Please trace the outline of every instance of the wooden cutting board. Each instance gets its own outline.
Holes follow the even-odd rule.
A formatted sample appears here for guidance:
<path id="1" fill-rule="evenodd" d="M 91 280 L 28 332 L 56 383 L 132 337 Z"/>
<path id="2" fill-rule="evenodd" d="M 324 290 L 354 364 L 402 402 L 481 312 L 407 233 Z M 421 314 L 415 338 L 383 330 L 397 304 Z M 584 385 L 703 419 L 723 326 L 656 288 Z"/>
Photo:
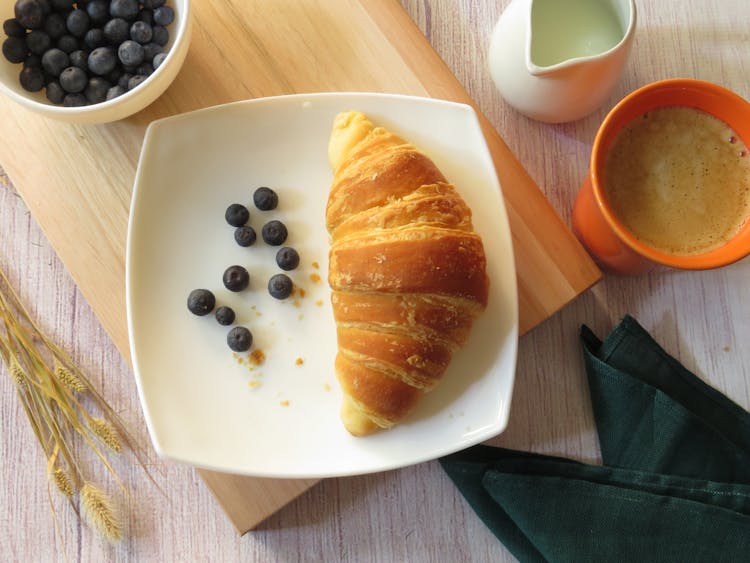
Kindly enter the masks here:
<path id="1" fill-rule="evenodd" d="M 419 95 L 475 104 L 396 0 L 223 0 L 219 2 L 194 2 L 193 40 L 184 67 L 169 90 L 151 106 L 131 118 L 112 124 L 82 126 L 65 124 L 37 116 L 4 99 L 0 100 L 0 162 L 119 350 L 129 359 L 125 298 L 125 254 L 128 214 L 134 175 L 146 126 L 154 119 L 222 103 L 266 96 L 323 91 L 371 91 Z M 480 117 L 504 193 L 512 231 L 518 277 L 521 333 L 527 332 L 597 281 L 601 274 L 488 121 Z M 317 481 L 261 479 L 199 471 L 239 532 L 246 532 Z"/>

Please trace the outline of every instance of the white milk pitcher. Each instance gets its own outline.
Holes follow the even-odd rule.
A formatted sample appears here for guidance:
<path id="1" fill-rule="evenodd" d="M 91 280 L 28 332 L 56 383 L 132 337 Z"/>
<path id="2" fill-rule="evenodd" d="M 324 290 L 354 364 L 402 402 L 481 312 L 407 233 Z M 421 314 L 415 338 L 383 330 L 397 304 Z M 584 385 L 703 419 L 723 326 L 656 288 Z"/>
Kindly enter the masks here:
<path id="1" fill-rule="evenodd" d="M 634 0 L 512 0 L 501 15 L 493 32 L 489 50 L 489 65 L 492 78 L 503 98 L 518 111 L 534 119 L 547 122 L 563 122 L 576 120 L 594 111 L 609 97 L 618 81 L 629 55 L 636 24 L 636 11 Z"/>

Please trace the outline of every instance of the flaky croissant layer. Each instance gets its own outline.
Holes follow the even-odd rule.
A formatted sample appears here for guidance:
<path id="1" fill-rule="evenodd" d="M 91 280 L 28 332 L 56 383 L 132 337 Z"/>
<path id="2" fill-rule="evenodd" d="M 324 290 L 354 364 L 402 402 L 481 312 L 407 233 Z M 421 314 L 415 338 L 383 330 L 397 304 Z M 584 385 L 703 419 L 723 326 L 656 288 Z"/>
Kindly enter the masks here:
<path id="1" fill-rule="evenodd" d="M 338 351 L 335 368 L 344 396 L 341 415 L 344 425 L 353 435 L 360 436 L 397 424 L 411 412 L 421 397 L 439 383 L 455 352 L 464 344 L 474 320 L 487 305 L 489 283 L 481 237 L 473 232 L 470 209 L 432 161 L 413 146 L 383 128 L 374 126 L 362 112 L 343 112 L 336 117 L 329 144 L 329 161 L 335 174 L 326 207 L 326 224 L 331 237 L 329 272 L 334 317 L 337 327 Z"/>

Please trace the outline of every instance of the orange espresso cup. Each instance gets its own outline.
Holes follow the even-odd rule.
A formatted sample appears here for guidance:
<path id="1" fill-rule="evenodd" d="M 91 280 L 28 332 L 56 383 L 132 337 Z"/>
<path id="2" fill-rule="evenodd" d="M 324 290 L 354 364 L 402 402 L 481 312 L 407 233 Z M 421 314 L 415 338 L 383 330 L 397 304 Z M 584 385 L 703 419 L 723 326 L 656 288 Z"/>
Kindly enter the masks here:
<path id="1" fill-rule="evenodd" d="M 605 158 L 613 139 L 622 128 L 636 118 L 654 109 L 667 106 L 677 106 L 695 108 L 710 114 L 727 124 L 734 132 L 744 146 L 750 146 L 750 103 L 731 91 L 712 83 L 693 79 L 669 79 L 651 83 L 627 95 L 606 116 L 595 137 L 590 162 L 590 171 L 577 196 L 572 213 L 573 230 L 586 249 L 605 271 L 624 275 L 645 273 L 659 266 L 678 269 L 697 270 L 721 267 L 737 261 L 750 254 L 750 220 L 746 220 L 735 236 L 721 246 L 699 254 L 670 254 L 646 244 L 634 236 L 621 222 L 608 204 L 602 184 Z"/>

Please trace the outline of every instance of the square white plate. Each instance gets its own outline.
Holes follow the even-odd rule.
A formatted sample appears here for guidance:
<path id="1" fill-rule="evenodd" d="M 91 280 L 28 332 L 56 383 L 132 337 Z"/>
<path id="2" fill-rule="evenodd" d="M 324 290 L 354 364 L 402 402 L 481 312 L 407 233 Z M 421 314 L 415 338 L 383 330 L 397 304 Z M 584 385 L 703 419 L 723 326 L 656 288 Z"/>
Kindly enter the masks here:
<path id="1" fill-rule="evenodd" d="M 279 477 L 327 477 L 381 471 L 433 459 L 494 437 L 506 427 L 514 378 L 518 333 L 517 291 L 510 231 L 498 180 L 475 113 L 469 106 L 430 99 L 381 94 L 335 93 L 275 97 L 228 104 L 154 121 L 147 129 L 134 185 L 127 246 L 127 310 L 133 365 L 148 428 L 157 452 L 164 457 L 201 467 L 239 474 Z M 401 135 L 432 158 L 472 208 L 475 228 L 484 240 L 491 286 L 488 310 L 476 321 L 468 342 L 454 357 L 441 385 L 425 397 L 409 419 L 391 430 L 360 439 L 349 435 L 338 418 L 341 395 L 334 371 L 336 340 L 327 279 L 329 241 L 324 222 L 326 201 L 332 177 L 327 161 L 328 139 L 335 114 L 348 109 L 362 110 L 375 122 Z M 254 335 L 253 349 L 262 351 L 266 359 L 257 366 L 246 354 L 233 354 L 225 342 L 229 328 L 219 325 L 212 316 L 196 317 L 187 310 L 186 297 L 193 288 L 211 289 L 221 304 L 232 306 L 238 314 L 236 324 L 246 325 Z M 264 244 L 260 236 L 261 225 L 272 218 L 284 221 L 290 233 L 286 243 L 301 253 L 300 268 L 290 273 L 298 291 L 284 302 L 273 299 L 266 290 L 267 278 L 280 271 L 273 260 L 277 249 Z M 259 240 L 252 247 L 239 247 L 223 215 L 228 205 L 237 202 L 247 205 Z M 227 292 L 222 283 L 223 270 L 234 263 L 245 266 L 251 274 L 250 288 L 240 293 Z M 278 191 L 280 202 L 276 211 L 260 212 L 252 204 L 253 189 L 265 185 Z"/>

